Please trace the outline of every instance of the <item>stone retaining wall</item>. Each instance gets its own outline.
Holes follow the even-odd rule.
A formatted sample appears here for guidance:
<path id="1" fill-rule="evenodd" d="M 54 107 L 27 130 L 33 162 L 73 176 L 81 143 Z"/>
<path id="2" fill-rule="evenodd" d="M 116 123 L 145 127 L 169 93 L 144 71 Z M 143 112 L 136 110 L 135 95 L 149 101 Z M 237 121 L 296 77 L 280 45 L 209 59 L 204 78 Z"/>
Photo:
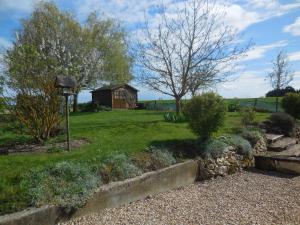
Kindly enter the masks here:
<path id="1" fill-rule="evenodd" d="M 158 193 L 172 189 L 177 188 L 194 183 L 197 178 L 198 172 L 198 163 L 194 159 L 156 171 L 150 172 L 134 178 L 123 181 L 111 183 L 103 186 L 96 190 L 92 198 L 87 201 L 86 205 L 71 216 L 72 218 L 85 215 L 94 212 L 99 212 L 104 209 L 110 207 L 114 207 L 140 199 L 147 197 L 149 195 Z M 64 214 L 61 208 L 54 206 L 45 206 L 47 207 L 28 209 L 21 212 L 0 216 L 0 225 L 53 225 L 59 222 L 70 218 L 68 215 Z"/>

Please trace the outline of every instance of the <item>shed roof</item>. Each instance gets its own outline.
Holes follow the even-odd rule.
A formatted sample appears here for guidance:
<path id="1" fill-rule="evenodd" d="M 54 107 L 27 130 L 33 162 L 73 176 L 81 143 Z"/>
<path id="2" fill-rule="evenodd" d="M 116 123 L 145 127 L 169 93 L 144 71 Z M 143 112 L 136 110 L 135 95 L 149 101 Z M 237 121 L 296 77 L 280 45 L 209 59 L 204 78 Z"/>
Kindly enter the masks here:
<path id="1" fill-rule="evenodd" d="M 96 89 L 90 92 L 95 92 L 109 90 L 114 90 L 119 88 L 122 87 L 126 86 L 136 91 L 137 91 L 139 90 L 135 88 L 128 84 L 121 84 L 117 85 L 110 85 L 104 86 L 100 88 Z"/>

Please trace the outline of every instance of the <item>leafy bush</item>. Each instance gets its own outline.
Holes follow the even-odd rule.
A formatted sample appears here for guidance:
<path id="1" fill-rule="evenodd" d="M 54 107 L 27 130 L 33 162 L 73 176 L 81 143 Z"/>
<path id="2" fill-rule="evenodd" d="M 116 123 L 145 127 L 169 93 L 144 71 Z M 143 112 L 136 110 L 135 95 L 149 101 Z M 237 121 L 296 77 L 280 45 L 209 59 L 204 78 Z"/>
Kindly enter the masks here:
<path id="1" fill-rule="evenodd" d="M 241 123 L 244 125 L 253 125 L 255 123 L 256 113 L 254 109 L 249 107 L 244 107 L 246 108 L 242 108 L 241 112 L 240 110 L 241 119 Z"/>
<path id="2" fill-rule="evenodd" d="M 284 113 L 273 113 L 270 117 L 271 127 L 270 129 L 274 132 L 282 133 L 286 135 L 292 135 L 295 125 L 295 121 L 293 117 L 288 114 Z"/>
<path id="3" fill-rule="evenodd" d="M 42 168 L 34 169 L 30 171 L 20 185 L 27 190 L 32 199 L 32 204 L 35 206 L 40 206 L 46 204 L 51 204 L 63 206 L 70 210 L 82 206 L 90 195 L 92 189 L 95 188 L 100 181 L 100 178 L 95 175 L 88 166 L 76 163 L 66 162 L 62 162 Z"/>
<path id="4" fill-rule="evenodd" d="M 166 122 L 170 122 L 177 123 L 184 122 L 186 121 L 185 117 L 181 114 L 177 114 L 172 112 L 168 112 L 164 114 L 164 118 Z"/>
<path id="5" fill-rule="evenodd" d="M 222 97 L 216 94 L 211 92 L 212 93 L 206 93 L 199 96 L 193 97 L 184 107 L 183 111 L 185 116 L 188 120 L 190 126 L 194 133 L 198 135 L 203 140 L 208 140 L 212 133 L 216 131 L 223 125 L 225 117 L 226 109 L 224 102 Z"/>
<path id="6" fill-rule="evenodd" d="M 100 168 L 100 172 L 105 182 L 124 180 L 125 179 L 134 177 L 139 175 L 142 174 L 142 170 L 135 166 L 128 156 L 124 154 L 120 154 L 114 155 L 111 154 L 101 160 Z"/>
<path id="7" fill-rule="evenodd" d="M 101 105 L 94 102 L 90 102 L 88 103 L 87 103 L 82 106 L 82 110 L 80 111 L 85 112 L 92 112 L 107 111 L 111 111 L 111 108 L 106 106 Z"/>
<path id="8" fill-rule="evenodd" d="M 240 136 L 236 135 L 226 135 L 219 138 L 228 145 L 234 147 L 237 153 L 237 154 L 247 156 L 251 156 L 252 154 L 252 148 L 250 142 L 246 140 Z"/>
<path id="9" fill-rule="evenodd" d="M 281 103 L 282 107 L 283 108 L 285 112 L 289 114 L 295 118 L 300 119 L 300 94 L 298 93 L 287 93 L 283 98 Z"/>
<path id="10" fill-rule="evenodd" d="M 244 128 L 241 133 L 241 136 L 248 141 L 249 141 L 252 146 L 254 146 L 263 136 L 260 131 L 252 129 L 246 129 Z"/>
<path id="11" fill-rule="evenodd" d="M 236 112 L 240 110 L 240 103 L 238 99 L 233 99 L 235 100 L 230 101 L 227 108 L 228 108 L 228 112 Z"/>
<path id="12" fill-rule="evenodd" d="M 217 158 L 221 157 L 224 152 L 224 151 L 228 146 L 228 144 L 221 139 L 210 139 L 206 141 L 201 148 L 201 152 L 204 157 L 209 158 Z"/>

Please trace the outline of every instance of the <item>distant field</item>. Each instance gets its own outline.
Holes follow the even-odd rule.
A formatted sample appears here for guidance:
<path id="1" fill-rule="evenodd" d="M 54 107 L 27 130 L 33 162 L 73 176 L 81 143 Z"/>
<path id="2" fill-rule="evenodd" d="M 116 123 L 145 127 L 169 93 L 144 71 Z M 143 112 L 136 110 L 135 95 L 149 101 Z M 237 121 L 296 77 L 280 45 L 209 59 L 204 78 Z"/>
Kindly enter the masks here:
<path id="1" fill-rule="evenodd" d="M 240 106 L 245 107 L 254 107 L 254 105 L 257 109 L 264 110 L 271 112 L 275 112 L 276 110 L 276 98 L 274 97 L 268 97 L 264 98 L 243 98 L 237 99 L 239 98 L 225 99 L 225 103 L 229 104 L 233 102 L 239 102 Z M 154 110 L 175 110 L 175 100 L 148 100 L 146 101 L 140 101 L 141 103 L 145 103 L 147 108 L 147 109 Z M 283 111 L 283 110 L 279 103 L 279 111 Z M 190 100 L 183 99 L 182 101 L 183 103 L 188 101 Z M 280 103 L 282 98 L 279 98 Z"/>

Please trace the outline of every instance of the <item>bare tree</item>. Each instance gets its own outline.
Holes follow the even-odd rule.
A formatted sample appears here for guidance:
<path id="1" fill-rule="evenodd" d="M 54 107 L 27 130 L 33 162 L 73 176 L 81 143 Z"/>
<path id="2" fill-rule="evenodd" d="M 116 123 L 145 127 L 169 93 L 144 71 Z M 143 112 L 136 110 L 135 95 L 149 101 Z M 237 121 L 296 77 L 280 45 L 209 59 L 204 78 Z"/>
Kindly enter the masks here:
<path id="1" fill-rule="evenodd" d="M 273 89 L 278 90 L 287 87 L 289 84 L 293 79 L 293 73 L 290 68 L 288 57 L 286 53 L 282 50 L 281 50 L 276 57 L 272 62 L 273 66 L 273 71 L 268 74 L 268 77 L 273 88 Z M 276 98 L 276 113 L 278 110 L 278 95 Z"/>
<path id="2" fill-rule="evenodd" d="M 141 71 L 141 82 L 154 90 L 170 96 L 174 97 L 176 101 L 176 112 L 179 113 L 180 109 L 180 99 L 191 90 L 192 86 L 197 90 L 202 86 L 217 80 L 217 76 L 222 77 L 229 75 L 221 72 L 229 65 L 233 65 L 235 60 L 245 53 L 249 45 L 242 47 L 237 43 L 238 31 L 223 22 L 225 14 L 218 5 L 209 0 L 190 0 L 183 3 L 184 5 L 183 9 L 178 9 L 174 15 L 167 14 L 167 8 L 161 15 L 159 25 L 155 28 L 151 29 L 146 21 L 144 32 L 145 40 L 139 42 L 138 49 L 137 62 Z"/>

